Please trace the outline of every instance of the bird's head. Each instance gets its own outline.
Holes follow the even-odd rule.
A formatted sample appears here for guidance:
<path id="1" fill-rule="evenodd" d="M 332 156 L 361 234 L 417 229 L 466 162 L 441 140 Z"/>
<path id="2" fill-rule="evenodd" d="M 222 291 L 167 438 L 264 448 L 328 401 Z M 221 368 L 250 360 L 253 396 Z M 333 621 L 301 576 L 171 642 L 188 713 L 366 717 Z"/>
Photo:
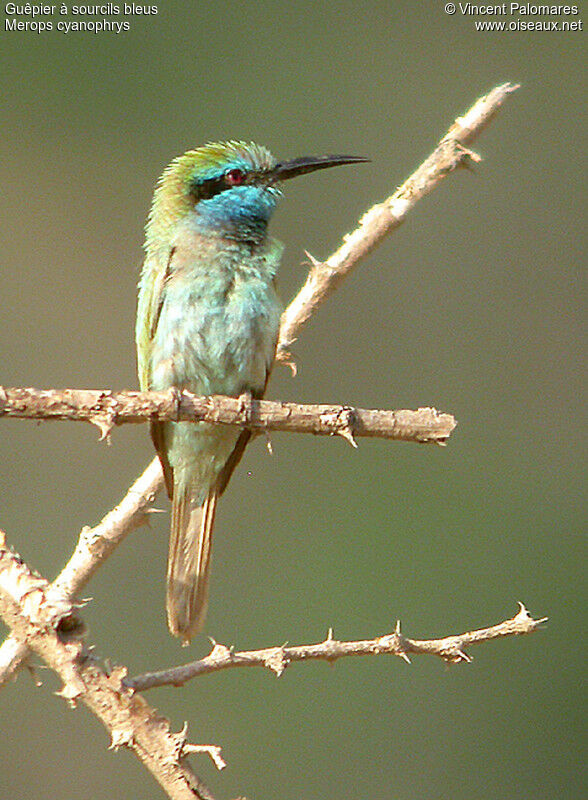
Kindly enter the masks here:
<path id="1" fill-rule="evenodd" d="M 147 247 L 169 234 L 179 220 L 194 212 L 194 223 L 202 233 L 217 234 L 227 238 L 258 241 L 264 237 L 269 219 L 281 194 L 279 184 L 283 181 L 305 173 L 334 166 L 369 161 L 363 157 L 339 155 L 297 158 L 289 161 L 278 162 L 266 148 L 253 143 L 228 141 L 208 144 L 186 153 L 172 161 L 159 180 L 147 226 Z"/>

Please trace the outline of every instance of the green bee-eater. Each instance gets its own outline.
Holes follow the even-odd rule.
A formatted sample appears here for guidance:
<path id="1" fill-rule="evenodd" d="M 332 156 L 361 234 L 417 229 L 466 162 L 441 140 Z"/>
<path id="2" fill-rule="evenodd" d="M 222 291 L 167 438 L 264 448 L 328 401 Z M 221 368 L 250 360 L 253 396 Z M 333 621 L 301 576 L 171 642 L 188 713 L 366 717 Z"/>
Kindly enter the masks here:
<path id="1" fill-rule="evenodd" d="M 267 234 L 268 222 L 280 195 L 279 182 L 317 169 L 367 160 L 351 156 L 308 157 L 278 163 L 266 149 L 253 143 L 230 141 L 211 143 L 185 153 L 168 166 L 159 180 L 146 226 L 145 259 L 140 280 L 136 333 L 139 379 L 142 390 L 186 389 L 199 395 L 263 396 L 274 358 L 281 311 L 274 284 L 283 246 Z M 221 495 L 250 438 L 250 432 L 236 427 L 198 422 L 154 422 L 150 432 L 161 462 L 172 509 L 167 580 L 167 614 L 170 631 L 185 643 L 202 628 L 207 606 L 212 531 L 217 500 Z"/>

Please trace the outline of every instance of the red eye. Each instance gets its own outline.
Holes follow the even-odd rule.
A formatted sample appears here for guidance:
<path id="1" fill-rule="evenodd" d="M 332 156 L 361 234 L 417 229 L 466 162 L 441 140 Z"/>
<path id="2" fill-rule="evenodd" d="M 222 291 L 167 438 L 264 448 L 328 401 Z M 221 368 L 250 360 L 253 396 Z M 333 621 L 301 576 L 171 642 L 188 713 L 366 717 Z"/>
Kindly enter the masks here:
<path id="1" fill-rule="evenodd" d="M 227 184 L 233 186 L 237 186 L 243 184 L 245 179 L 245 172 L 238 168 L 233 168 L 228 170 L 225 174 L 225 180 Z"/>

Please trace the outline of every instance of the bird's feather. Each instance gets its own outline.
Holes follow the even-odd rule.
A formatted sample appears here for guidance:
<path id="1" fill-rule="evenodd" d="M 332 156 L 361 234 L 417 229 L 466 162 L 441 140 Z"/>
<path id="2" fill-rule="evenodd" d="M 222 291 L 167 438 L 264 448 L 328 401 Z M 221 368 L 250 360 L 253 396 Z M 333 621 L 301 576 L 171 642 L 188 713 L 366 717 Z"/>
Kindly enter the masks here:
<path id="1" fill-rule="evenodd" d="M 207 610 L 210 563 L 213 527 L 217 497 L 216 488 L 211 488 L 202 505 L 195 505 L 191 485 L 175 485 L 172 503 L 172 515 L 169 548 L 167 580 L 167 613 L 168 625 L 172 634 L 181 638 L 183 643 L 187 644 L 192 636 L 202 629 Z"/>

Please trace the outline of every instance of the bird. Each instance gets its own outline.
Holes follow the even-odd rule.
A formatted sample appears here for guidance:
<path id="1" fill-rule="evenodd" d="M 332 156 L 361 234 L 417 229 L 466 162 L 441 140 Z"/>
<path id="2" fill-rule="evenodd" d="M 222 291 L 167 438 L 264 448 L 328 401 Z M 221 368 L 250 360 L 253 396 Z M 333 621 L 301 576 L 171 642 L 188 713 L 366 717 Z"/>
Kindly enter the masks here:
<path id="1" fill-rule="evenodd" d="M 283 181 L 324 168 L 367 161 L 365 157 L 340 155 L 314 156 L 277 161 L 267 148 L 251 142 L 230 140 L 209 143 L 183 153 L 168 165 L 157 183 L 145 228 L 145 256 L 140 278 L 135 333 L 139 381 L 142 390 L 187 390 L 201 396 L 213 394 L 262 398 L 275 356 L 282 307 L 274 284 L 284 245 L 268 234 L 268 224 L 280 195 Z M 217 504 L 251 436 L 251 430 L 199 421 L 152 421 L 151 437 L 159 458 L 172 508 L 167 573 L 166 609 L 169 631 L 186 645 L 203 626 L 207 610 L 213 524 Z"/>

